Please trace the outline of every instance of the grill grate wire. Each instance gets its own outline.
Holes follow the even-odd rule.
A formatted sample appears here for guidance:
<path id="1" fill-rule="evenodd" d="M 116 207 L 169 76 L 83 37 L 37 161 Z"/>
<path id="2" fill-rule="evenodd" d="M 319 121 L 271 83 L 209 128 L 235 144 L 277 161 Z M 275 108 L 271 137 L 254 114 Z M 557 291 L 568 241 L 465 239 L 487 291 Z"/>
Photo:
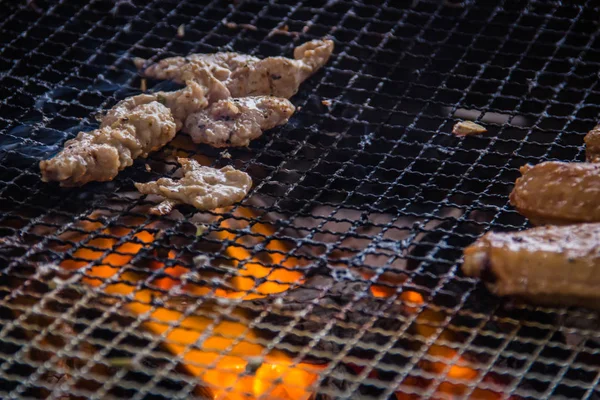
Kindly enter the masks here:
<path id="1" fill-rule="evenodd" d="M 182 370 L 187 354 L 207 349 L 207 342 L 226 321 L 247 327 L 240 333 L 216 333 L 233 344 L 218 353 L 215 364 L 235 353 L 234 346 L 249 343 L 286 351 L 293 365 L 319 367 L 311 390 L 317 398 L 546 398 L 598 398 L 600 352 L 597 316 L 585 310 L 550 309 L 510 303 L 492 297 L 474 280 L 463 276 L 459 269 L 462 249 L 487 230 L 519 230 L 528 223 L 508 206 L 507 198 L 521 165 L 546 160 L 583 160 L 583 135 L 598 122 L 598 26 L 600 8 L 595 2 L 483 1 L 348 2 L 300 0 L 193 3 L 186 1 L 115 2 L 91 0 L 82 7 L 64 1 L 5 4 L 0 26 L 0 228 L 2 268 L 0 272 L 0 392 L 2 398 L 208 398 L 214 388 Z M 113 182 L 63 190 L 39 181 L 37 162 L 57 152 L 67 138 L 96 126 L 94 114 L 139 91 L 141 81 L 130 59 L 230 50 L 260 55 L 290 55 L 295 45 L 327 35 L 337 43 L 333 59 L 291 99 L 299 109 L 288 125 L 271 131 L 245 149 L 230 149 L 231 160 L 207 146 L 188 146 L 184 137 L 121 173 Z M 256 184 L 249 198 L 230 210 L 199 215 L 189 208 L 158 220 L 142 211 L 151 201 L 133 196 L 133 181 L 153 179 L 175 165 L 167 158 L 176 152 L 204 158 L 217 167 L 230 163 L 250 173 Z M 364 306 L 364 293 L 339 296 L 328 286 L 291 318 L 283 318 L 277 302 L 289 303 L 296 292 L 314 288 L 297 281 L 271 301 L 219 300 L 215 292 L 234 276 L 230 269 L 215 275 L 193 265 L 192 256 L 206 253 L 214 267 L 222 263 L 250 269 L 254 263 L 318 277 L 336 267 L 368 273 L 341 283 L 385 286 L 392 295 L 372 300 L 373 309 Z M 196 271 L 213 286 L 208 294 L 195 295 L 158 285 L 180 265 Z M 207 328 L 177 356 L 165 349 L 186 316 L 205 316 Z M 181 319 L 158 335 L 146 329 L 159 309 L 179 309 L 170 302 L 183 299 Z M 453 124 L 462 118 L 476 119 L 489 130 L 484 136 L 459 139 L 450 134 Z M 86 285 L 108 258 L 128 261 L 114 265 L 117 272 L 95 286 Z M 144 290 L 161 295 L 146 302 L 142 314 L 123 311 Z M 453 376 L 455 363 L 476 370 L 475 377 Z M 258 279 L 249 292 L 257 293 L 260 284 L 289 284 L 269 276 Z M 426 301 L 411 306 L 402 296 L 410 292 L 420 293 Z M 130 295 L 106 292 L 117 283 L 130 288 Z M 67 274 L 46 265 L 83 265 Z M 170 89 L 169 83 L 148 81 L 149 90 Z M 389 273 L 403 277 L 400 284 L 384 283 Z M 197 218 L 206 222 L 206 231 L 197 236 Z M 450 358 L 431 349 L 452 349 Z M 185 25 L 185 37 L 177 37 L 178 26 Z M 325 299 L 336 298 L 336 306 L 324 306 Z M 293 34 L 273 34 L 287 26 Z M 126 367 L 111 364 L 125 357 Z"/>

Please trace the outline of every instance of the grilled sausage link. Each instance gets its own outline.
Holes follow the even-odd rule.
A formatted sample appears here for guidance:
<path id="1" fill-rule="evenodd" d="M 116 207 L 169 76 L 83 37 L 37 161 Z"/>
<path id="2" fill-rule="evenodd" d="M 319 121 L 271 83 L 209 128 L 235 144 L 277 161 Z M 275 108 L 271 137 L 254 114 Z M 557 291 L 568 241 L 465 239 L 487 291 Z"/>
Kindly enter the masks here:
<path id="1" fill-rule="evenodd" d="M 538 227 L 520 232 L 500 233 L 488 233 L 465 249 L 462 270 L 466 275 L 481 278 L 492 293 L 501 296 L 513 296 L 527 300 L 533 303 L 549 305 L 572 305 L 600 309 L 600 252 L 598 246 L 600 242 L 600 223 L 563 226 L 550 226 Z"/>
<path id="2" fill-rule="evenodd" d="M 583 163 L 545 162 L 534 166 L 527 165 L 521 168 L 522 177 L 518 178 L 510 197 L 510 203 L 522 214 L 538 225 L 547 224 L 565 224 L 583 222 L 600 222 L 600 164 Z"/>

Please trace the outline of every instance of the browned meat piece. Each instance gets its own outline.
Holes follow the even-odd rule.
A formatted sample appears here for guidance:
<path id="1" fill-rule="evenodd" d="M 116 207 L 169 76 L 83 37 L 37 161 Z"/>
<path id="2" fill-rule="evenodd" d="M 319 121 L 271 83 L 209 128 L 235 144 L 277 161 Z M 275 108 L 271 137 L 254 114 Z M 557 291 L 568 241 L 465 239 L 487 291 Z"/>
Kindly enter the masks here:
<path id="1" fill-rule="evenodd" d="M 600 162 L 600 124 L 593 129 L 587 133 L 584 139 L 586 146 L 586 160 L 589 162 Z"/>
<path id="2" fill-rule="evenodd" d="M 262 135 L 263 131 L 286 123 L 295 110 L 294 106 L 286 99 L 267 96 L 259 96 L 221 100 L 212 104 L 206 109 L 191 115 L 187 118 L 184 129 L 191 136 L 193 141 L 197 143 L 206 143 L 215 147 L 238 146 L 247 146 L 250 141 Z"/>
<path id="3" fill-rule="evenodd" d="M 333 51 L 334 46 L 332 40 L 313 40 L 302 45 L 294 50 L 294 60 L 282 57 L 270 57 L 241 67 L 234 70 L 226 84 L 233 97 L 242 97 L 252 95 L 269 95 L 278 97 L 289 98 L 296 94 L 301 83 L 322 67 L 329 59 Z"/>
<path id="4" fill-rule="evenodd" d="M 171 110 L 177 127 L 177 131 L 181 129 L 187 117 L 191 114 L 204 109 L 211 103 L 230 97 L 230 93 L 223 83 L 213 77 L 208 71 L 197 66 L 189 67 L 194 69 L 197 79 L 193 80 L 187 80 L 185 88 L 171 92 L 158 92 L 151 94 L 143 94 L 131 97 L 123 101 L 127 105 L 143 104 L 153 101 L 157 101 L 167 106 Z M 111 111 L 106 118 L 110 118 Z"/>
<path id="5" fill-rule="evenodd" d="M 232 71 L 244 65 L 260 61 L 260 59 L 253 56 L 230 52 L 221 52 L 213 54 L 192 54 L 186 57 L 172 57 L 164 59 L 146 68 L 144 71 L 145 76 L 163 80 L 172 80 L 182 83 L 193 76 L 194 71 L 186 70 L 186 66 L 195 64 L 208 70 L 219 80 L 224 81 L 228 79 Z M 133 61 L 139 69 L 143 69 L 146 60 L 137 58 Z"/>
<path id="6" fill-rule="evenodd" d="M 249 175 L 230 166 L 218 169 L 202 166 L 193 159 L 179 158 L 178 161 L 182 168 L 184 175 L 181 179 L 175 180 L 168 178 L 161 178 L 156 181 L 147 183 L 135 183 L 136 188 L 143 194 L 155 194 L 164 197 L 165 201 L 152 209 L 152 213 L 161 215 L 169 213 L 176 204 L 183 203 L 192 205 L 201 210 L 210 210 L 231 205 L 242 200 L 248 193 L 252 185 L 252 181 Z"/>
<path id="7" fill-rule="evenodd" d="M 100 128 L 90 132 L 80 132 L 76 138 L 65 143 L 65 148 L 54 158 L 40 162 L 43 181 L 60 181 L 62 186 L 79 186 L 91 181 L 104 181 L 111 180 L 124 168 L 131 165 L 136 157 L 147 157 L 149 152 L 159 149 L 170 141 L 182 126 L 187 116 L 207 107 L 210 102 L 229 97 L 229 93 L 226 87 L 205 70 L 199 70 L 195 73 L 199 80 L 189 81 L 187 87 L 174 92 L 161 92 L 130 97 L 120 102 L 112 108 L 102 120 Z"/>
<path id="8" fill-rule="evenodd" d="M 331 40 L 314 40 L 297 47 L 294 51 L 294 59 L 279 57 L 271 57 L 263 59 L 235 53 L 195 54 L 185 57 L 176 57 L 168 58 L 146 68 L 143 72 L 145 76 L 161 79 L 171 79 L 178 82 L 193 79 L 197 70 L 208 70 L 218 79 L 224 81 L 232 96 L 237 97 L 265 95 L 288 98 L 296 93 L 300 84 L 327 63 L 333 51 L 334 45 Z M 135 62 L 138 67 L 143 67 L 144 60 L 136 59 Z M 192 65 L 196 65 L 197 69 L 190 69 Z"/>
<path id="9" fill-rule="evenodd" d="M 148 153 L 163 146 L 173 138 L 176 132 L 175 123 L 169 109 L 158 102 L 150 102 L 146 104 L 127 104 L 120 102 L 111 112 L 111 117 L 106 119 L 99 129 L 89 132 L 80 132 L 77 137 L 66 142 L 63 150 L 53 158 L 39 162 L 43 181 L 59 181 L 62 186 L 78 186 L 93 181 L 108 181 L 116 177 L 119 171 L 132 164 L 137 157 L 146 157 Z"/>
<path id="10" fill-rule="evenodd" d="M 545 162 L 534 166 L 526 165 L 521 168 L 522 177 L 518 179 L 510 196 L 510 202 L 519 212 L 528 218 L 535 224 L 565 224 L 581 222 L 600 222 L 600 165 L 588 163 Z"/>
<path id="11" fill-rule="evenodd" d="M 539 227 L 520 232 L 502 233 L 488 233 L 464 250 L 464 261 L 462 269 L 466 275 L 482 278 L 491 292 L 501 296 L 514 296 L 536 303 L 550 305 L 573 305 L 600 309 L 600 253 L 597 248 L 600 241 L 600 223 L 563 226 L 551 226 Z"/>

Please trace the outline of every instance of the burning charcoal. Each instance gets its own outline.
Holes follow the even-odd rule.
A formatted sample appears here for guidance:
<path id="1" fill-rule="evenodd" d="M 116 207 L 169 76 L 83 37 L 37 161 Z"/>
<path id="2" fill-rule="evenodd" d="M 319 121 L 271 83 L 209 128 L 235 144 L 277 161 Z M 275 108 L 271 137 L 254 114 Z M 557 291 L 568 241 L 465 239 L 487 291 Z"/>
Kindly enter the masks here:
<path id="1" fill-rule="evenodd" d="M 580 330 L 588 330 L 594 332 L 600 330 L 600 317 L 596 314 L 591 314 L 585 310 L 581 309 L 576 312 L 561 315 L 559 319 L 560 325 L 565 327 L 574 328 L 572 332 L 568 330 L 564 333 L 566 343 L 570 346 L 577 347 L 584 341 L 589 338 L 580 332 Z M 590 337 L 589 340 L 599 346 L 600 346 L 600 341 L 595 337 Z"/>
<path id="2" fill-rule="evenodd" d="M 322 391 L 326 393 L 318 393 L 315 395 L 314 400 L 335 400 L 345 398 L 343 395 L 351 386 L 356 375 L 353 370 L 344 364 L 338 364 L 319 385 L 319 391 Z"/>
<path id="3" fill-rule="evenodd" d="M 372 296 L 370 289 L 371 283 L 363 280 L 350 272 L 344 273 L 334 268 L 327 268 L 330 273 L 310 275 L 303 285 L 286 292 L 284 302 L 276 303 L 273 297 L 252 301 L 259 311 L 269 307 L 273 310 L 263 321 L 270 326 L 287 326 L 296 318 L 294 329 L 284 338 L 284 342 L 301 347 L 308 345 L 314 339 L 314 335 L 321 331 L 334 321 L 331 327 L 315 346 L 316 350 L 334 354 L 340 352 L 347 340 L 356 337 L 362 326 L 371 325 L 378 330 L 370 329 L 361 335 L 361 342 L 383 345 L 389 342 L 389 337 L 376 331 L 382 330 L 392 332 L 399 330 L 403 324 L 404 306 L 394 300 Z M 350 353 L 362 357 L 372 357 L 369 351 L 358 346 Z M 278 334 L 265 326 L 259 326 L 257 330 L 267 337 Z M 373 322 L 374 316 L 378 316 L 377 320 Z"/>

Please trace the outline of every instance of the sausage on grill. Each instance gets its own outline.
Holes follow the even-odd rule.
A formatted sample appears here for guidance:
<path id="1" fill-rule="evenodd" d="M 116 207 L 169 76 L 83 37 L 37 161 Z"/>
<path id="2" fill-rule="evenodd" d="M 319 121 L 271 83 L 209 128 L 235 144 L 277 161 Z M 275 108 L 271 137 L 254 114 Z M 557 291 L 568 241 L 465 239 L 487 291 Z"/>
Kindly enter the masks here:
<path id="1" fill-rule="evenodd" d="M 521 168 L 522 177 L 518 178 L 510 197 L 510 202 L 519 212 L 528 218 L 535 224 L 565 224 L 581 222 L 600 222 L 600 165 L 591 163 L 545 162 L 534 166 L 526 165 Z"/>
<path id="2" fill-rule="evenodd" d="M 589 162 L 600 162 L 600 124 L 593 129 L 587 133 L 584 139 L 586 146 L 586 160 Z"/>
<path id="3" fill-rule="evenodd" d="M 535 303 L 549 305 L 572 305 L 600 309 L 600 252 L 598 246 L 600 242 L 600 223 L 563 226 L 550 226 L 538 227 L 520 232 L 500 233 L 488 233 L 465 249 L 462 270 L 468 276 L 480 277 L 493 294 L 501 296 L 515 296 Z"/>

